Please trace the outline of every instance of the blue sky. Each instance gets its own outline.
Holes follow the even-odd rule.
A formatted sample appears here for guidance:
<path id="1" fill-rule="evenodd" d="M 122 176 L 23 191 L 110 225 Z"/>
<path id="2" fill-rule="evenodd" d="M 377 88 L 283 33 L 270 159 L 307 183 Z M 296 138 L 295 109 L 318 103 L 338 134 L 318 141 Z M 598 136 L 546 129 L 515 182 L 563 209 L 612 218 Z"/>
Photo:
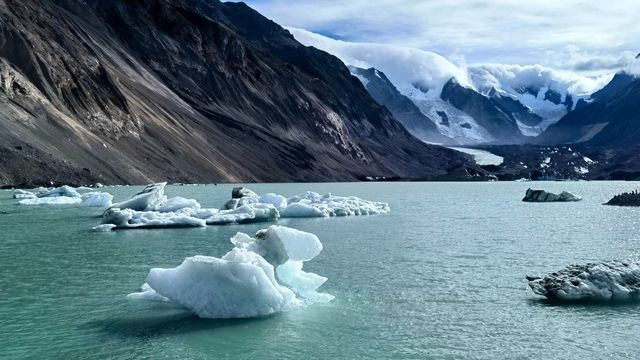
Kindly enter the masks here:
<path id="1" fill-rule="evenodd" d="M 640 50 L 640 24 L 635 15 L 640 14 L 640 0 L 620 0 L 613 2 L 574 0 L 541 0 L 537 1 L 487 0 L 315 0 L 301 1 L 279 0 L 247 0 L 248 4 L 280 24 L 304 29 L 337 39 L 353 42 L 381 43 L 422 49 L 435 52 L 447 58 L 463 59 L 470 64 L 490 63 L 537 64 L 585 73 L 598 73 L 615 71 L 629 64 Z"/>

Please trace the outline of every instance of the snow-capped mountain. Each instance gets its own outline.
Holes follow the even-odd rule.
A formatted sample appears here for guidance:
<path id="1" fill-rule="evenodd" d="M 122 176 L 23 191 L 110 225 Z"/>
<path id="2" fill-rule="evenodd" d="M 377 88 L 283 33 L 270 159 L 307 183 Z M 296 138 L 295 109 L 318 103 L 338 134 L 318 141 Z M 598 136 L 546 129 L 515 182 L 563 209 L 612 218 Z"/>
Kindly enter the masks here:
<path id="1" fill-rule="evenodd" d="M 550 144 L 584 143 L 591 146 L 613 148 L 627 148 L 640 145 L 640 132 L 637 125 L 640 120 L 640 113 L 637 108 L 640 101 L 640 78 L 633 74 L 624 71 L 615 75 L 609 84 L 594 94 L 577 109 L 567 114 L 549 128 L 535 140 L 540 143 Z"/>
<path id="2" fill-rule="evenodd" d="M 333 39 L 301 29 L 288 28 L 295 38 L 303 44 L 319 48 L 335 55 L 348 65 L 364 69 L 374 68 L 385 75 L 400 94 L 408 98 L 429 118 L 433 121 L 441 134 L 451 138 L 453 143 L 465 144 L 484 143 L 517 143 L 538 135 L 545 129 L 576 107 L 577 103 L 606 84 L 611 77 L 603 76 L 594 78 L 555 70 L 538 65 L 516 65 L 490 64 L 469 66 L 456 64 L 437 54 L 419 49 L 371 43 L 354 43 Z M 465 94 L 465 100 L 448 96 L 443 97 L 443 90 L 451 79 L 455 79 L 456 88 Z M 507 127 L 501 130 L 493 124 L 497 122 Z"/>

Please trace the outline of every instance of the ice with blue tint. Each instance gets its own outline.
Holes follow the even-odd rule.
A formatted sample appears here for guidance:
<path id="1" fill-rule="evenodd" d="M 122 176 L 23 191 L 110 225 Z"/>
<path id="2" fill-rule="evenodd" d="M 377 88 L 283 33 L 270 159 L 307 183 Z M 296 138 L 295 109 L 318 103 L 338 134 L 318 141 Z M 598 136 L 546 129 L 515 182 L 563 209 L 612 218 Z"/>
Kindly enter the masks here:
<path id="1" fill-rule="evenodd" d="M 230 240 L 235 247 L 221 258 L 198 255 L 186 258 L 179 267 L 166 269 L 158 268 L 151 269 L 142 292 L 128 295 L 129 298 L 159 300 L 166 298 L 176 302 L 203 318 L 241 318 L 261 316 L 289 310 L 318 302 L 327 302 L 333 299 L 332 295 L 320 293 L 316 290 L 328 279 L 302 270 L 303 262 L 313 259 L 322 249 L 322 244 L 315 235 L 286 227 L 273 225 L 266 229 L 258 231 L 254 237 L 239 232 Z"/>

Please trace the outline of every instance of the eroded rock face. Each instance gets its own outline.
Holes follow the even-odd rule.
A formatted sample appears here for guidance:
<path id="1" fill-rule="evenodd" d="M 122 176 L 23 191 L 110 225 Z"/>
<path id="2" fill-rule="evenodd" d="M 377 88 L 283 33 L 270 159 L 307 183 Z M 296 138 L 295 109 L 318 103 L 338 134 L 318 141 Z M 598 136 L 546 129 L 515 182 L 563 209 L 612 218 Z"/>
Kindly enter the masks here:
<path id="1" fill-rule="evenodd" d="M 529 188 L 526 192 L 525 197 L 521 200 L 524 202 L 567 202 L 578 201 L 582 200 L 582 198 L 571 193 L 564 191 L 559 194 L 552 193 L 542 190 L 534 190 Z"/>
<path id="2" fill-rule="evenodd" d="M 470 162 L 468 158 L 447 149 L 427 145 L 414 138 L 382 107 L 378 106 L 340 60 L 324 52 L 302 46 L 285 30 L 243 4 L 196 0 L 63 0 L 4 0 L 0 10 L 0 118 L 0 147 L 30 146 L 66 167 L 64 180 L 52 178 L 60 166 L 48 168 L 37 176 L 63 182 L 144 183 L 159 179 L 175 182 L 354 180 L 364 176 L 378 176 L 427 179 L 446 175 L 449 168 Z M 0 163 L 0 184 L 20 182 L 19 169 L 38 169 L 37 159 L 15 152 L 16 160 Z M 13 166 L 18 161 L 28 162 L 29 166 Z"/>

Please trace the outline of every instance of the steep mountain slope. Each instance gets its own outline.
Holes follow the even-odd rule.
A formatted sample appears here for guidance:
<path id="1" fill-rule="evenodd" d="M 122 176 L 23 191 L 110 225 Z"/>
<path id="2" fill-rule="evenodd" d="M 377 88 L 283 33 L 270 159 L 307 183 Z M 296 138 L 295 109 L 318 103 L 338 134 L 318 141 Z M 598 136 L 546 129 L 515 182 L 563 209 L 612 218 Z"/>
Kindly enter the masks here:
<path id="1" fill-rule="evenodd" d="M 618 74 L 614 77 L 610 84 L 592 96 L 592 102 L 569 113 L 539 136 L 536 141 L 546 144 L 579 143 L 596 146 L 613 148 L 620 147 L 630 147 L 640 145 L 640 129 L 637 125 L 640 120 L 640 79 L 627 75 Z"/>
<path id="2" fill-rule="evenodd" d="M 403 178 L 429 178 L 445 176 L 452 169 L 466 166 L 470 158 L 443 148 L 426 145 L 409 134 L 384 108 L 378 105 L 338 59 L 319 50 L 302 46 L 285 30 L 243 4 L 198 0 L 59 0 L 0 0 L 0 184 L 50 181 L 132 183 L 161 180 L 213 182 L 226 181 L 352 180 L 366 176 L 395 176 Z"/>
<path id="3" fill-rule="evenodd" d="M 423 114 L 413 101 L 400 93 L 383 72 L 373 68 L 365 69 L 350 66 L 349 69 L 355 76 L 359 78 L 371 96 L 381 105 L 385 106 L 393 115 L 400 122 L 415 136 L 425 141 L 439 143 L 454 143 L 454 140 L 443 135 L 438 131 L 438 127 L 432 119 Z"/>
<path id="4" fill-rule="evenodd" d="M 519 143 L 523 141 L 524 137 L 519 128 L 515 119 L 508 113 L 502 110 L 500 106 L 493 100 L 480 94 L 473 89 L 461 85 L 454 79 L 451 80 L 445 84 L 442 91 L 441 98 L 460 110 L 471 115 L 481 127 L 485 129 L 492 135 L 496 142 L 505 143 Z"/>

